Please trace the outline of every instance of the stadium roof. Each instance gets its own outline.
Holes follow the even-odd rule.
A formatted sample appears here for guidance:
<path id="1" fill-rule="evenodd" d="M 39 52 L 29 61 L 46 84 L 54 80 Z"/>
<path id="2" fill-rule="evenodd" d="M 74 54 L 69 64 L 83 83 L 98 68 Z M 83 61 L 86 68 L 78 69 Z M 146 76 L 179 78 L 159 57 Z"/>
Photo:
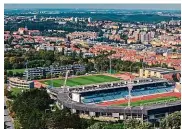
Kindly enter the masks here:
<path id="1" fill-rule="evenodd" d="M 141 80 L 145 80 L 146 81 L 139 82 L 133 83 L 135 82 L 128 82 L 128 84 L 125 84 L 121 82 L 123 81 L 117 82 L 114 83 L 119 83 L 119 86 L 118 84 L 116 85 L 110 86 L 112 85 L 108 85 L 106 84 L 110 84 L 112 83 L 108 83 L 100 84 L 96 85 L 96 84 L 79 87 L 69 87 L 69 91 L 76 93 L 81 93 L 79 94 L 83 93 L 92 92 L 104 90 L 115 89 L 125 87 L 127 87 L 127 85 L 138 86 L 140 85 L 153 84 L 166 82 L 168 81 L 164 79 L 154 78 L 149 78 L 151 79 L 147 78 L 148 79 L 144 78 L 138 78 L 133 81 Z M 62 88 L 53 88 L 49 89 L 53 91 L 51 92 L 55 92 L 57 95 L 57 93 L 62 91 Z M 86 88 L 83 88 L 84 87 Z"/>
<path id="2" fill-rule="evenodd" d="M 172 108 L 176 106 L 181 106 L 181 100 L 180 100 L 173 102 L 168 102 L 163 104 L 163 103 L 151 105 L 147 105 L 143 106 L 143 110 L 141 110 L 141 106 L 137 106 L 129 108 L 128 108 L 124 106 L 119 106 L 121 107 L 115 106 L 99 106 L 95 104 L 86 104 L 73 101 L 71 99 L 69 96 L 69 92 L 67 93 L 59 92 L 58 97 L 57 95 L 58 102 L 62 104 L 67 107 L 78 110 L 87 111 L 99 112 L 116 113 L 116 112 L 123 113 L 135 113 L 145 114 L 147 115 L 149 110 L 153 110 L 167 108 Z"/>

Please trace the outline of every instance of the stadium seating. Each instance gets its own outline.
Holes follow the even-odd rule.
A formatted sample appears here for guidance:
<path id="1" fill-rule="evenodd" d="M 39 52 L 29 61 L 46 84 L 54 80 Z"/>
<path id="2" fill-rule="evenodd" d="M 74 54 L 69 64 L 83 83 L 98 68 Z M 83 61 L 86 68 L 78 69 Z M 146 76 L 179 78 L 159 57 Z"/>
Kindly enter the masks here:
<path id="1" fill-rule="evenodd" d="M 166 92 L 165 88 L 160 88 L 162 89 L 157 89 L 159 93 L 161 93 Z"/>
<path id="2" fill-rule="evenodd" d="M 110 90 L 105 92 L 99 93 L 98 92 L 94 94 L 88 95 L 84 95 L 83 98 L 82 102 L 85 103 L 99 103 L 103 101 L 108 101 L 118 99 L 126 98 L 126 97 L 128 94 L 128 90 L 125 90 L 122 89 L 118 90 Z M 136 88 L 131 91 L 131 95 L 134 96 L 148 95 L 153 94 L 160 93 L 169 92 L 175 87 L 171 86 L 166 86 L 160 85 L 162 86 L 148 87 L 142 88 L 138 89 Z"/>

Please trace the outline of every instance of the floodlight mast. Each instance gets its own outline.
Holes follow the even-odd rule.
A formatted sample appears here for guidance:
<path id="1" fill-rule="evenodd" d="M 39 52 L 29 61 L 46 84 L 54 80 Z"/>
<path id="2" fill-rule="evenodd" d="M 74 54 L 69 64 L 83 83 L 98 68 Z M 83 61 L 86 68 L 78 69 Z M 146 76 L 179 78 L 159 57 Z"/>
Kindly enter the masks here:
<path id="1" fill-rule="evenodd" d="M 128 97 L 129 95 L 128 100 L 128 108 L 132 107 L 131 106 L 131 91 L 133 87 L 130 83 L 127 87 L 128 87 L 128 93 L 129 93 Z M 131 79 L 130 82 L 131 84 Z"/>
<path id="2" fill-rule="evenodd" d="M 109 60 L 110 69 L 109 73 L 112 74 L 112 57 L 110 55 Z"/>
<path id="3" fill-rule="evenodd" d="M 69 72 L 71 71 L 69 70 L 66 71 L 65 79 L 63 87 L 64 88 L 64 92 L 66 92 L 66 84 Z"/>
<path id="4" fill-rule="evenodd" d="M 53 81 L 52 76 L 53 70 L 53 66 L 51 64 L 50 68 L 51 66 L 51 87 L 53 87 Z"/>

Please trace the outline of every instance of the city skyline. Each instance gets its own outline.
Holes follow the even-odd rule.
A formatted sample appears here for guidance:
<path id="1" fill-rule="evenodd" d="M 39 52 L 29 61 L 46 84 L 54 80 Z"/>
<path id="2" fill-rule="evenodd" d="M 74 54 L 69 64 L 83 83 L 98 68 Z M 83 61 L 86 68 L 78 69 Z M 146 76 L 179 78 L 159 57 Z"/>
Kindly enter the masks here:
<path id="1" fill-rule="evenodd" d="M 181 10 L 181 5 L 179 4 L 4 4 L 4 8 L 7 9 L 44 9 L 48 8 L 57 9 L 66 9 L 70 8 L 75 9 L 123 9 L 136 10 L 134 9 L 143 10 Z"/>

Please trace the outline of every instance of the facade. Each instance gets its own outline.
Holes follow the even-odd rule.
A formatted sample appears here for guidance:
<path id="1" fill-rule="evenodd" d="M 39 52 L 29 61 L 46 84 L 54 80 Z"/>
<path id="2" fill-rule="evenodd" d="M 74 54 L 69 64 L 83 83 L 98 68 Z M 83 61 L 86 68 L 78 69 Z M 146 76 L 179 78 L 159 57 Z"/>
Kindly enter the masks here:
<path id="1" fill-rule="evenodd" d="M 19 78 L 17 78 L 11 77 L 13 78 L 8 78 L 9 85 L 10 87 L 23 88 L 27 89 L 34 88 L 34 82 L 32 81 L 23 80 Z"/>
<path id="2" fill-rule="evenodd" d="M 60 76 L 58 75 L 62 74 L 64 75 L 68 69 L 69 71 L 70 69 L 70 74 L 73 74 L 77 72 L 81 72 L 85 71 L 85 66 L 77 64 L 73 64 L 75 65 L 71 65 L 56 67 L 52 67 L 54 68 L 48 67 L 44 67 L 32 68 L 26 69 L 24 73 L 24 77 L 28 80 L 30 79 L 30 80 L 34 78 L 37 78 L 46 77 L 47 74 L 51 74 L 51 70 L 52 71 L 52 75 L 56 76 Z"/>
<path id="3" fill-rule="evenodd" d="M 91 18 L 89 16 L 88 20 L 89 24 L 91 22 Z"/>
<path id="4" fill-rule="evenodd" d="M 74 21 L 77 22 L 78 22 L 78 18 L 76 17 Z"/>
<path id="5" fill-rule="evenodd" d="M 159 67 L 156 67 L 152 68 L 148 68 L 140 69 L 140 77 L 149 78 L 147 77 L 152 77 L 165 78 L 165 75 L 168 74 L 173 74 L 180 73 L 180 70 L 176 70 L 164 68 Z"/>

